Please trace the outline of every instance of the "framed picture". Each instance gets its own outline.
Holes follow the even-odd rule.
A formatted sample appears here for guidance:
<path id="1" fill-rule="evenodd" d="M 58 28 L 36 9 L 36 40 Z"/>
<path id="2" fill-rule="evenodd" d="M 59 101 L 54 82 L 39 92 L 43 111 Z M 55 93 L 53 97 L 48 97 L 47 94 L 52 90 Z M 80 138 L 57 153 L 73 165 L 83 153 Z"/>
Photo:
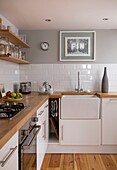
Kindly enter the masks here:
<path id="1" fill-rule="evenodd" d="M 96 32 L 94 31 L 60 31 L 60 61 L 95 61 L 95 46 Z"/>

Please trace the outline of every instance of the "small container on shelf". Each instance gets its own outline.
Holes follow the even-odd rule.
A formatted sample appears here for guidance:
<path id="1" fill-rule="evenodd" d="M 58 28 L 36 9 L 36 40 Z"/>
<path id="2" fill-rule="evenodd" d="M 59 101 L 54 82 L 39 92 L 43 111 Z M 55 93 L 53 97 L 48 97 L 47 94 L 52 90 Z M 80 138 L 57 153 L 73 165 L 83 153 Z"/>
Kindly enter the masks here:
<path id="1" fill-rule="evenodd" d="M 19 34 L 20 39 L 26 43 L 26 35 L 24 34 Z"/>
<path id="2" fill-rule="evenodd" d="M 5 54 L 7 55 L 11 55 L 10 45 L 8 44 L 6 45 L 5 46 Z"/>
<path id="3" fill-rule="evenodd" d="M 22 59 L 22 52 L 20 47 L 18 50 L 18 58 L 21 59 Z"/>
<path id="4" fill-rule="evenodd" d="M 18 58 L 18 47 L 16 46 L 14 46 L 13 50 L 13 54 L 12 55 L 17 58 Z"/>
<path id="5" fill-rule="evenodd" d="M 12 31 L 11 26 L 9 24 L 7 27 L 7 30 Z"/>
<path id="6" fill-rule="evenodd" d="M 26 58 L 26 52 L 23 52 L 22 50 L 22 60 L 25 60 Z"/>
<path id="7" fill-rule="evenodd" d="M 5 53 L 5 45 L 4 44 L 0 44 L 0 55 L 4 55 Z"/>

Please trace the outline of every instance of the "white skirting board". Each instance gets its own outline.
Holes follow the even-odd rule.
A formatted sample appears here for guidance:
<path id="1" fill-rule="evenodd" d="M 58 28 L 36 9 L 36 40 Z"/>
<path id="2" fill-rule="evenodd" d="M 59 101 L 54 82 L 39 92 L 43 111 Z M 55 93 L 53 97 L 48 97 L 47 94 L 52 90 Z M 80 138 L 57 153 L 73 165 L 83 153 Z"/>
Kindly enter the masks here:
<path id="1" fill-rule="evenodd" d="M 110 153 L 117 154 L 117 145 L 115 146 L 106 145 L 94 146 L 63 146 L 59 144 L 48 144 L 48 147 L 46 153 Z"/>

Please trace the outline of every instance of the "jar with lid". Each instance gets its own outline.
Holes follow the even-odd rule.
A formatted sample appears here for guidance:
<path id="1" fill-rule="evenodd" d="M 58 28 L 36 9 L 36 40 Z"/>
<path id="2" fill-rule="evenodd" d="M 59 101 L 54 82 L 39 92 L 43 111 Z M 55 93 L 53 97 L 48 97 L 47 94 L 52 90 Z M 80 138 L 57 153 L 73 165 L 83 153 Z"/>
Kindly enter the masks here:
<path id="1" fill-rule="evenodd" d="M 18 58 L 21 59 L 22 59 L 22 52 L 20 47 L 18 50 Z"/>
<path id="2" fill-rule="evenodd" d="M 11 55 L 10 46 L 8 43 L 6 46 L 5 44 L 5 54 L 7 55 Z"/>
<path id="3" fill-rule="evenodd" d="M 5 45 L 4 44 L 0 44 L 0 55 L 4 55 L 5 53 Z"/>
<path id="4" fill-rule="evenodd" d="M 22 59 L 25 60 L 26 58 L 26 52 L 23 51 L 22 54 Z"/>
<path id="5" fill-rule="evenodd" d="M 16 45 L 14 48 L 14 52 L 12 53 L 14 53 L 14 57 L 18 58 L 18 47 Z"/>

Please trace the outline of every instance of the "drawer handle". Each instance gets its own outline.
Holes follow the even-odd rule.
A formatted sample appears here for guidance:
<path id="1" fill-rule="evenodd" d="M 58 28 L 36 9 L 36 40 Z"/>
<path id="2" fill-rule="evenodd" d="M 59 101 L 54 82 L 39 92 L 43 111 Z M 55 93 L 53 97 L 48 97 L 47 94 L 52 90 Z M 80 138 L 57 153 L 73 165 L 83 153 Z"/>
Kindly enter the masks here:
<path id="1" fill-rule="evenodd" d="M 44 139 L 45 141 L 46 137 L 46 121 L 45 121 L 42 123 L 44 127 L 44 135 L 42 136 Z"/>
<path id="2" fill-rule="evenodd" d="M 110 102 L 117 102 L 117 99 L 110 99 Z"/>
<path id="3" fill-rule="evenodd" d="M 61 127 L 61 139 L 63 142 L 63 124 Z"/>
<path id="4" fill-rule="evenodd" d="M 43 108 L 47 108 L 49 106 L 47 105 Z"/>
<path id="5" fill-rule="evenodd" d="M 10 152 L 9 150 L 10 153 L 5 156 L 6 157 L 5 160 L 1 161 L 0 160 L 1 167 L 5 167 L 4 166 L 13 154 L 17 148 L 17 146 L 13 147 L 15 148 L 10 148 Z M 8 155 L 8 156 L 7 157 L 7 155 Z"/>
<path id="6" fill-rule="evenodd" d="M 44 111 L 45 110 L 41 111 L 40 112 L 38 115 L 39 116 L 41 116 Z"/>

